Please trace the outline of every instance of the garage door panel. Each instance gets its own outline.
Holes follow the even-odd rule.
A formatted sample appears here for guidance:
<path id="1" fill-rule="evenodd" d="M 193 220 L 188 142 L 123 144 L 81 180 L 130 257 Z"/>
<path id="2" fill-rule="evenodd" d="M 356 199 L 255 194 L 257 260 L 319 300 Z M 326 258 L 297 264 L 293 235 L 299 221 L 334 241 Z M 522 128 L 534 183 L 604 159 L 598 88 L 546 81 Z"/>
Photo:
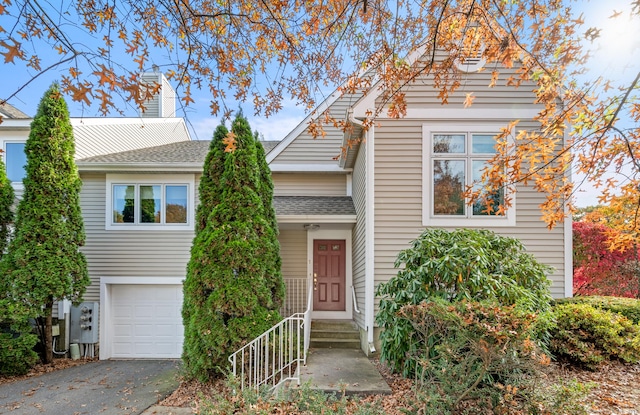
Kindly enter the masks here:
<path id="1" fill-rule="evenodd" d="M 111 334 L 112 356 L 116 358 L 179 358 L 182 352 L 183 330 L 181 315 L 182 297 L 182 285 L 123 285 L 111 285 Z"/>
<path id="2" fill-rule="evenodd" d="M 127 318 L 132 315 L 133 315 L 133 306 L 129 305 L 125 303 L 121 303 L 118 308 L 112 308 L 112 314 L 114 318 Z"/>
<path id="3" fill-rule="evenodd" d="M 154 312 L 153 305 L 149 304 L 144 304 L 146 305 L 136 305 L 134 311 L 136 318 L 152 318 L 155 314 Z"/>
<path id="4" fill-rule="evenodd" d="M 155 314 L 158 319 L 166 318 L 173 319 L 178 316 L 180 316 L 180 312 L 176 313 L 176 311 L 174 307 L 164 306 L 158 306 L 155 310 Z"/>

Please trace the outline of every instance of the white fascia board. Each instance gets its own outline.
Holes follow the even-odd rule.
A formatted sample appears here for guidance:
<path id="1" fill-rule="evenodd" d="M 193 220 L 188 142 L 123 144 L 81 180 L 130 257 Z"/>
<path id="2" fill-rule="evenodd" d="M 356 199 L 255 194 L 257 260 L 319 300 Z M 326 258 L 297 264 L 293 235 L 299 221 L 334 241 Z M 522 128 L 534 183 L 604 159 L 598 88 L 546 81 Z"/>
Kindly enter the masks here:
<path id="1" fill-rule="evenodd" d="M 492 108 L 463 108 L 451 106 L 444 108 L 408 108 L 406 115 L 401 119 L 425 119 L 446 120 L 480 119 L 488 121 L 493 121 L 524 119 L 534 119 L 539 113 L 542 108 L 533 106 L 526 108 L 500 107 Z M 366 98 L 358 102 L 353 108 L 353 118 L 362 119 L 366 118 L 366 112 L 375 108 L 375 97 L 370 99 Z M 379 119 L 395 119 L 394 117 L 390 117 L 386 111 L 383 111 L 374 118 Z"/>
<path id="2" fill-rule="evenodd" d="M 74 118 L 70 118 L 70 121 L 73 126 L 84 125 L 88 126 L 111 125 L 149 124 L 185 124 L 183 118 L 179 117 L 155 118 L 133 117 L 107 117 L 101 118 L 97 117 L 93 118 Z"/>
<path id="3" fill-rule="evenodd" d="M 360 98 L 352 107 L 352 117 L 354 118 L 363 120 L 371 116 L 366 113 L 375 110 L 375 102 L 380 94 L 380 90 L 378 85 L 374 85 L 367 94 Z"/>
<path id="4" fill-rule="evenodd" d="M 380 96 L 382 89 L 381 82 L 377 79 L 372 85 L 368 92 L 355 103 L 352 107 L 352 114 L 353 118 L 362 119 L 368 118 L 367 111 L 374 111 L 376 106 L 375 103 L 376 99 Z M 406 60 L 409 64 L 411 66 L 426 52 L 426 43 L 414 49 L 407 57 Z"/>
<path id="5" fill-rule="evenodd" d="M 203 171 L 203 163 L 183 163 L 179 164 L 157 163 L 137 163 L 125 164 L 103 163 L 92 163 L 76 162 L 77 165 L 80 172 L 105 172 L 105 171 L 117 173 L 117 172 L 146 171 L 171 172 L 194 173 L 199 173 Z"/>
<path id="6" fill-rule="evenodd" d="M 341 167 L 337 164 L 270 164 L 269 167 L 272 172 L 315 172 L 338 173 L 348 173 L 352 171 L 351 167 L 347 169 Z"/>
<path id="7" fill-rule="evenodd" d="M 300 223 L 304 222 L 323 223 L 356 223 L 357 215 L 276 215 L 277 223 Z"/>
<path id="8" fill-rule="evenodd" d="M 439 120 L 472 120 L 495 121 L 510 121 L 519 119 L 526 120 L 534 119 L 539 113 L 542 107 L 531 106 L 526 108 L 500 107 L 492 108 L 463 108 L 450 106 L 447 108 L 410 108 L 402 119 Z M 376 117 L 376 119 L 394 119 L 384 112 Z"/>
<path id="9" fill-rule="evenodd" d="M 30 129 L 31 124 L 34 119 L 15 119 L 3 118 L 0 125 L 0 129 L 21 129 L 25 128 Z"/>
<path id="10" fill-rule="evenodd" d="M 333 104 L 341 95 L 337 89 L 328 97 L 310 113 L 277 145 L 266 155 L 267 163 L 270 163 L 300 135 L 307 129 L 307 127 L 311 120 L 319 116 Z"/>

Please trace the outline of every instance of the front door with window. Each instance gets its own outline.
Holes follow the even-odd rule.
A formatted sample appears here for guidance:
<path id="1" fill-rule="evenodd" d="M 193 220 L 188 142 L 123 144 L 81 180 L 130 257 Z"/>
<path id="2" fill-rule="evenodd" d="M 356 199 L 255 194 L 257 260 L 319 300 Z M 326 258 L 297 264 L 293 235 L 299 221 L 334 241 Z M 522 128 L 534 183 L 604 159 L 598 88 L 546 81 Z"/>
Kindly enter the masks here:
<path id="1" fill-rule="evenodd" d="M 314 281 L 314 298 L 313 311 L 345 311 L 345 307 L 346 269 L 345 264 L 346 255 L 345 240 L 314 240 L 313 277 Z"/>

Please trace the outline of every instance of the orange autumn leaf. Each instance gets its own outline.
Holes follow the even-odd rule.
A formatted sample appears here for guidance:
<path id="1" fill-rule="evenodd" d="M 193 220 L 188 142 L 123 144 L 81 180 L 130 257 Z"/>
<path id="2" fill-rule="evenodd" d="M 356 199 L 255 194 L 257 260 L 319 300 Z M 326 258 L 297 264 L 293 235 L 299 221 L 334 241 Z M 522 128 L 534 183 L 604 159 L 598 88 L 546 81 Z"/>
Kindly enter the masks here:
<path id="1" fill-rule="evenodd" d="M 20 48 L 21 44 L 13 39 L 9 39 L 13 42 L 13 46 L 9 44 L 3 40 L 0 41 L 0 46 L 8 50 L 5 52 L 0 52 L 0 54 L 5 55 L 4 63 L 14 63 L 14 59 L 16 58 L 23 59 L 24 53 Z"/>
<path id="2" fill-rule="evenodd" d="M 464 102 L 464 107 L 467 108 L 471 106 L 476 97 L 473 94 L 473 92 L 469 93 L 467 93 Z"/>
<path id="3" fill-rule="evenodd" d="M 82 102 L 89 106 L 91 103 L 88 96 L 91 96 L 91 88 L 86 85 L 81 84 L 76 87 L 72 87 L 72 97 L 73 101 Z"/>
<path id="4" fill-rule="evenodd" d="M 225 146 L 226 146 L 224 151 L 227 152 L 234 152 L 236 149 L 236 141 L 235 134 L 231 131 L 229 131 L 225 138 L 222 141 Z"/>

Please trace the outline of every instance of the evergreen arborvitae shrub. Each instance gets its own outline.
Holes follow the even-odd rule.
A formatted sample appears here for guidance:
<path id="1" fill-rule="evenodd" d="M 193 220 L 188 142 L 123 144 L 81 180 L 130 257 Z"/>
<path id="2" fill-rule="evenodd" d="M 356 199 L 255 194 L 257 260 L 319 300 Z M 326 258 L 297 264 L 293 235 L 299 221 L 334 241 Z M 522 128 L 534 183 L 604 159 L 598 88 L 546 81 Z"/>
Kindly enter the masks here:
<path id="1" fill-rule="evenodd" d="M 231 354 L 267 330 L 281 319 L 277 310 L 282 300 L 282 279 L 279 267 L 280 262 L 276 231 L 270 218 L 271 203 L 267 206 L 262 194 L 266 186 L 260 183 L 261 175 L 257 158 L 256 143 L 247 120 L 240 115 L 233 122 L 231 131 L 225 138 L 235 140 L 236 150 L 225 153 L 222 141 L 222 129 L 217 130 L 204 169 L 200 187 L 200 194 L 205 194 L 197 211 L 197 225 L 184 285 L 183 319 L 185 330 L 183 361 L 187 376 L 203 380 L 207 380 L 224 374 Z M 219 165 L 225 167 L 220 175 Z M 202 186 L 212 186 L 206 190 Z"/>
<path id="2" fill-rule="evenodd" d="M 377 287 L 377 294 L 381 298 L 376 320 L 382 330 L 380 335 L 381 345 L 381 358 L 387 362 L 393 370 L 409 375 L 415 370 L 415 362 L 406 358 L 420 343 L 410 322 L 397 314 L 404 305 L 415 305 L 437 297 L 452 302 L 463 300 L 478 301 L 491 301 L 503 306 L 516 305 L 523 310 L 534 312 L 547 310 L 552 299 L 549 291 L 550 281 L 547 276 L 551 272 L 551 268 L 538 262 L 532 255 L 527 253 L 521 242 L 513 238 L 504 237 L 487 230 L 458 229 L 453 231 L 438 229 L 426 229 L 412 244 L 411 248 L 401 251 L 396 259 L 395 266 L 400 269 L 395 277 Z"/>
<path id="3" fill-rule="evenodd" d="M 32 328 L 28 320 L 27 314 L 21 304 L 2 298 L 0 301 L 0 375 L 8 376 L 21 375 L 26 374 L 36 363 L 38 359 L 38 354 L 33 350 L 38 340 L 37 336 L 31 332 Z"/>
<path id="4" fill-rule="evenodd" d="M 12 298 L 29 307 L 32 317 L 39 317 L 42 336 L 41 340 L 45 346 L 44 361 L 48 363 L 53 360 L 51 331 L 52 321 L 52 306 L 57 300 L 67 299 L 76 302 L 80 300 L 90 282 L 85 258 L 78 248 L 86 242 L 79 200 L 81 182 L 74 159 L 75 147 L 68 111 L 57 84 L 53 84 L 45 93 L 39 104 L 25 148 L 27 160 L 23 197 L 17 208 L 14 236 L 9 245 L 8 252 L 3 258 L 0 271 L 10 280 L 8 288 Z"/>
<path id="5" fill-rule="evenodd" d="M 268 245 L 265 247 L 272 252 L 267 257 L 276 259 L 268 263 L 269 269 L 266 270 L 266 274 L 269 278 L 267 284 L 272 294 L 272 298 L 275 307 L 280 308 L 284 299 L 286 290 L 281 272 L 280 244 L 278 239 L 279 229 L 273 204 L 273 183 L 270 169 L 266 160 L 266 156 L 263 145 L 259 140 L 258 134 L 254 134 L 256 149 L 256 154 L 259 171 L 259 180 L 260 188 L 259 192 L 262 198 L 266 219 L 269 225 L 265 230 L 265 240 Z"/>

